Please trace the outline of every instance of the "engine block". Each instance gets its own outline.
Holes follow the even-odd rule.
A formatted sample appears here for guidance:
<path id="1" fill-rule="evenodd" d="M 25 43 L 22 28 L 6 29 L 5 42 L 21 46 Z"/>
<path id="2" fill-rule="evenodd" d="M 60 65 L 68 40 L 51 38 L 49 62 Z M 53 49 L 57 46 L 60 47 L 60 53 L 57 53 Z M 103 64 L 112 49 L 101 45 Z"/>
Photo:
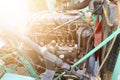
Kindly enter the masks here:
<path id="1" fill-rule="evenodd" d="M 34 16 L 30 19 L 28 23 L 29 27 L 29 33 L 28 35 L 37 43 L 41 46 L 46 47 L 47 49 L 50 53 L 55 55 L 63 61 L 67 63 L 72 65 L 74 63 L 85 55 L 89 50 L 93 48 L 93 44 L 92 39 L 91 41 L 93 35 L 93 31 L 90 24 L 89 19 L 82 20 L 84 19 L 81 18 L 83 17 L 78 14 L 67 14 L 55 12 L 42 12 L 44 13 L 39 13 Z M 84 69 L 86 65 L 86 62 L 83 63 L 83 64 L 79 66 L 80 69 Z"/>

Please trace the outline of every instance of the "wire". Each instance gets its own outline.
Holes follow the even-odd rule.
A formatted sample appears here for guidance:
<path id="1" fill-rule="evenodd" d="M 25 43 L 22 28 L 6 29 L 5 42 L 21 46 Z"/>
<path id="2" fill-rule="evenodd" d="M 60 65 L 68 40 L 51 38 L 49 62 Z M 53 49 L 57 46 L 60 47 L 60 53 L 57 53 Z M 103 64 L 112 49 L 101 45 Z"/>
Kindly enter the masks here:
<path id="1" fill-rule="evenodd" d="M 78 25 L 75 21 L 69 24 L 68 25 L 68 30 L 72 32 L 76 31 L 78 29 Z M 72 24 L 75 23 L 75 28 L 73 29 L 70 28 L 73 27 Z"/>
<path id="2" fill-rule="evenodd" d="M 93 14 L 97 12 L 98 10 L 102 8 L 103 5 L 100 5 L 93 13 Z"/>
<path id="3" fill-rule="evenodd" d="M 110 47 L 105 57 L 98 70 L 97 75 L 98 75 L 100 71 L 107 59 L 112 49 L 114 44 L 117 37 L 115 37 L 112 42 Z"/>
<path id="4" fill-rule="evenodd" d="M 48 34 L 54 31 L 55 30 L 56 30 L 63 27 L 65 25 L 75 21 L 79 19 L 80 18 L 82 17 L 80 16 L 72 20 L 66 22 L 58 26 L 52 30 L 47 33 Z"/>

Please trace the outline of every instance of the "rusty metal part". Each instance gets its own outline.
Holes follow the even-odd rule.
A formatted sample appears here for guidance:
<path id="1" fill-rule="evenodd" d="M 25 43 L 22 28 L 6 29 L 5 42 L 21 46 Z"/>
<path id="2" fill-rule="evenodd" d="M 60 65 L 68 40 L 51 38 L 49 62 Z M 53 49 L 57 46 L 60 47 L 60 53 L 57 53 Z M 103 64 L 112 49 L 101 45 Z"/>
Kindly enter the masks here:
<path id="1" fill-rule="evenodd" d="M 83 25 L 77 30 L 78 44 L 78 50 L 83 49 L 82 51 L 86 52 L 86 43 L 88 39 L 88 37 L 92 34 L 92 30 L 89 26 L 88 28 L 87 25 Z"/>
<path id="2" fill-rule="evenodd" d="M 84 51 L 86 52 L 87 45 L 86 41 L 87 42 L 89 37 L 91 36 L 92 32 L 93 32 L 91 27 L 86 27 L 82 32 L 81 39 L 82 37 L 82 46 Z"/>
<path id="3" fill-rule="evenodd" d="M 77 32 L 78 40 L 78 50 L 80 54 L 79 53 L 79 58 L 83 57 L 90 49 L 92 49 L 93 46 L 91 45 L 93 45 L 92 42 L 90 42 L 88 41 L 90 36 L 91 36 L 93 31 L 92 32 L 92 28 L 87 26 L 88 25 L 83 25 L 85 26 L 81 26 L 78 30 Z M 86 61 L 80 65 L 81 69 L 83 69 L 86 65 L 87 62 Z M 91 39 L 91 38 L 90 37 L 90 39 Z M 90 43 L 87 43 L 88 42 Z"/>
<path id="4" fill-rule="evenodd" d="M 80 50 L 81 41 L 80 37 L 81 38 L 82 31 L 84 28 L 85 27 L 81 27 L 77 30 L 78 42 L 78 50 Z"/>

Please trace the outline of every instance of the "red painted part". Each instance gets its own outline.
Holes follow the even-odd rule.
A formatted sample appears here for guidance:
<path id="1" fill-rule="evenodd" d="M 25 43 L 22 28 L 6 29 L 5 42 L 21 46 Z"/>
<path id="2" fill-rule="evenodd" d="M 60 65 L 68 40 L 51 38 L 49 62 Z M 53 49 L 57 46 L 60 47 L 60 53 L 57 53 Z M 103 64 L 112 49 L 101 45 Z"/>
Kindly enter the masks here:
<path id="1" fill-rule="evenodd" d="M 95 47 L 99 44 L 101 43 L 102 39 L 102 21 L 99 21 L 99 16 L 96 16 L 96 22 L 94 30 L 94 47 Z M 96 61 L 98 57 L 101 52 L 99 49 L 95 54 L 96 58 Z"/>

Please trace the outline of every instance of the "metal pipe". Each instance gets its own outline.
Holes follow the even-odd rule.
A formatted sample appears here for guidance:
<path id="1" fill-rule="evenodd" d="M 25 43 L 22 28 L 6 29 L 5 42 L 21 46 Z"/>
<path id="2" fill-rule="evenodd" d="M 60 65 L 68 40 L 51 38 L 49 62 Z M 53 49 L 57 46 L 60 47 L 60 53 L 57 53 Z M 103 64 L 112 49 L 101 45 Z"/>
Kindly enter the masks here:
<path id="1" fill-rule="evenodd" d="M 90 0 L 89 6 L 89 10 L 92 12 L 94 12 L 94 8 L 95 10 L 94 5 L 94 0 Z"/>
<path id="2" fill-rule="evenodd" d="M 120 28 L 118 29 L 107 38 L 96 47 L 89 52 L 83 57 L 71 66 L 73 69 L 75 67 L 84 61 L 92 55 L 98 50 L 108 43 L 110 41 L 119 34 L 120 34 Z M 64 72 L 62 73 L 57 77 L 53 80 L 57 80 L 65 74 L 67 72 Z"/>

